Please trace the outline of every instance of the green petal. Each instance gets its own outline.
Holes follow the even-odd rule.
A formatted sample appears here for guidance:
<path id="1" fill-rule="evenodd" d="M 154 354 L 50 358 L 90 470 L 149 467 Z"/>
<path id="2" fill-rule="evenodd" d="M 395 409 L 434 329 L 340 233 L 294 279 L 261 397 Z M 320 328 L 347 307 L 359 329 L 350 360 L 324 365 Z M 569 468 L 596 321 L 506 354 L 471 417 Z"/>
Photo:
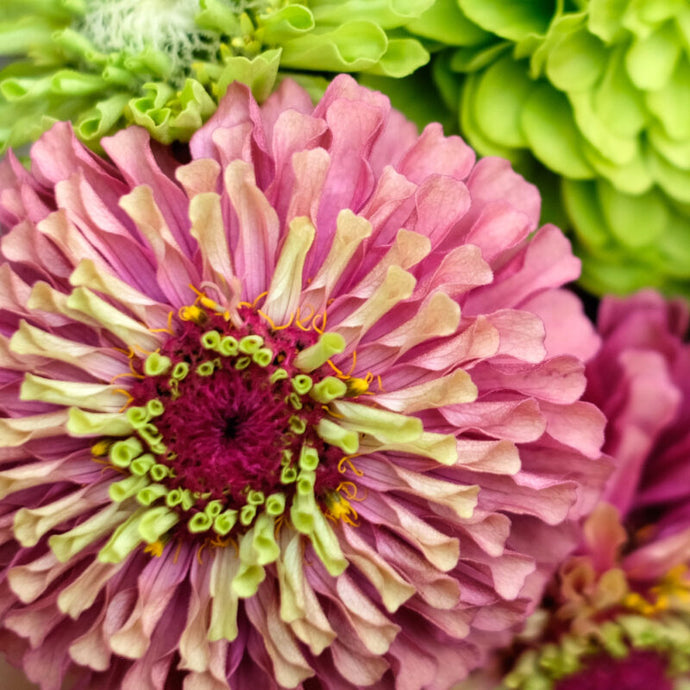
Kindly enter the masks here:
<path id="1" fill-rule="evenodd" d="M 146 511 L 139 522 L 137 527 L 140 537 L 146 542 L 150 544 L 156 541 L 173 527 L 180 519 L 178 514 L 170 510 L 164 506 L 159 506 Z"/>
<path id="2" fill-rule="evenodd" d="M 591 87 L 599 80 L 608 58 L 607 51 L 603 43 L 584 28 L 584 26 L 564 35 L 553 45 L 546 60 L 546 73 L 551 82 L 563 92 L 582 91 Z"/>
<path id="3" fill-rule="evenodd" d="M 571 108 L 565 96 L 556 91 L 547 84 L 542 83 L 536 86 L 525 103 L 521 119 L 523 131 L 535 156 L 551 169 L 568 178 L 580 179 L 592 177 L 594 171 L 582 152 L 583 140 L 574 122 Z"/>
<path id="4" fill-rule="evenodd" d="M 662 156 L 672 165 L 686 170 L 690 169 L 690 138 L 683 140 L 676 140 L 671 138 L 658 123 L 653 123 L 647 131 L 651 145 L 657 154 Z"/>
<path id="5" fill-rule="evenodd" d="M 660 193 L 653 190 L 643 195 L 626 195 L 619 192 L 611 185 L 604 181 L 598 183 L 598 194 L 607 224 L 616 239 L 625 245 L 632 247 L 643 247 L 656 241 L 668 223 L 669 217 L 668 208 Z"/>
<path id="6" fill-rule="evenodd" d="M 655 180 L 664 190 L 668 195 L 677 200 L 686 203 L 690 203 L 690 170 L 680 168 L 673 165 L 667 160 L 653 151 L 649 151 L 648 162 L 651 174 Z"/>
<path id="7" fill-rule="evenodd" d="M 310 0 L 309 4 L 318 23 L 338 24 L 346 22 L 354 17 L 374 23 L 385 29 L 395 28 L 407 23 L 418 16 L 434 4 L 434 0 Z"/>
<path id="8" fill-rule="evenodd" d="M 39 377 L 27 372 L 20 390 L 20 400 L 37 400 L 58 405 L 70 406 L 77 405 L 93 410 L 108 411 L 121 406 L 123 402 L 121 395 L 115 387 L 110 385 L 58 380 Z"/>
<path id="9" fill-rule="evenodd" d="M 45 19 L 33 16 L 26 16 L 14 21 L 0 21 L 0 55 L 11 55 L 26 54 L 34 45 L 49 43 L 55 27 Z"/>
<path id="10" fill-rule="evenodd" d="M 597 187 L 595 182 L 586 182 L 563 179 L 563 198 L 566 209 L 576 228 L 580 239 L 589 248 L 600 248 L 606 245 L 609 241 L 606 221 L 597 200 Z"/>
<path id="11" fill-rule="evenodd" d="M 616 165 L 625 165 L 630 163 L 635 157 L 639 157 L 640 147 L 636 137 L 622 137 L 608 129 L 607 124 L 601 120 L 593 109 L 591 93 L 587 91 L 568 94 L 577 126 L 582 134 L 601 157 Z"/>
<path id="12" fill-rule="evenodd" d="M 247 598 L 253 596 L 257 591 L 259 586 L 266 576 L 264 567 L 258 563 L 258 554 L 254 548 L 255 529 L 254 527 L 240 537 L 239 554 L 240 566 L 232 581 L 232 590 L 239 598 Z"/>
<path id="13" fill-rule="evenodd" d="M 484 134 L 499 146 L 518 148 L 527 146 L 527 140 L 522 132 L 520 118 L 526 100 L 534 87 L 534 83 L 528 79 L 523 66 L 506 56 L 484 71 L 478 82 L 473 101 L 473 121 L 479 125 Z"/>
<path id="14" fill-rule="evenodd" d="M 123 111 L 130 98 L 129 94 L 121 93 L 99 102 L 92 108 L 79 117 L 75 126 L 75 132 L 83 141 L 98 141 L 124 122 Z"/>
<path id="15" fill-rule="evenodd" d="M 624 136 L 637 136 L 649 121 L 649 114 L 645 106 L 642 95 L 631 82 L 624 64 L 625 51 L 622 47 L 612 51 L 607 61 L 607 66 L 601 81 L 594 89 L 592 105 L 595 112 L 611 131 Z"/>
<path id="16" fill-rule="evenodd" d="M 127 436 L 135 429 L 124 415 L 119 413 L 96 413 L 88 412 L 74 407 L 69 409 L 69 418 L 67 424 L 67 429 L 70 434 L 77 437 L 112 436 Z"/>
<path id="17" fill-rule="evenodd" d="M 213 601 L 211 612 L 211 618 L 208 630 L 208 640 L 213 641 L 223 639 L 231 641 L 237 637 L 238 629 L 236 620 L 238 608 L 238 597 L 231 585 L 239 568 L 240 562 L 233 549 L 226 548 L 216 552 L 213 562 L 210 579 L 210 595 Z"/>
<path id="18" fill-rule="evenodd" d="M 52 84 L 52 77 L 9 77 L 0 81 L 0 93 L 4 99 L 11 103 L 21 102 L 23 100 L 31 100 L 41 98 L 45 96 L 51 92 Z"/>
<path id="19" fill-rule="evenodd" d="M 270 45 L 277 45 L 311 31 L 315 26 L 314 16 L 308 7 L 296 4 L 292 4 L 281 8 L 269 14 L 260 15 L 258 19 L 259 25 L 256 35 L 263 43 Z"/>
<path id="20" fill-rule="evenodd" d="M 67 562 L 82 550 L 105 535 L 111 532 L 125 521 L 131 513 L 127 510 L 121 510 L 118 504 L 113 503 L 67 532 L 53 535 L 48 539 L 48 544 L 58 560 L 63 563 Z"/>
<path id="21" fill-rule="evenodd" d="M 608 158 L 602 155 L 600 151 L 592 146 L 588 141 L 584 141 L 582 147 L 583 153 L 596 172 L 601 176 L 605 178 L 621 191 L 630 194 L 639 194 L 647 191 L 654 185 L 654 180 L 648 160 L 639 146 L 635 146 L 635 155 L 628 161 L 621 164 L 613 162 Z"/>
<path id="22" fill-rule="evenodd" d="M 368 73 L 396 78 L 401 78 L 413 73 L 429 61 L 430 55 L 420 42 L 411 38 L 390 38 L 385 52 L 379 62 L 368 70 Z"/>
<path id="23" fill-rule="evenodd" d="M 666 24 L 646 38 L 637 38 L 632 44 L 626 55 L 625 62 L 628 73 L 635 86 L 642 90 L 655 90 L 666 84 L 673 71 L 681 51 L 680 43 L 672 25 Z"/>
<path id="24" fill-rule="evenodd" d="M 349 21 L 331 30 L 315 31 L 287 42 L 283 47 L 282 64 L 292 69 L 323 70 L 342 72 L 365 71 L 375 65 L 384 55 L 388 46 L 388 40 L 384 31 L 378 26 L 368 22 L 355 20 Z"/>
<path id="25" fill-rule="evenodd" d="M 306 372 L 310 372 L 325 364 L 328 359 L 335 355 L 343 352 L 346 344 L 344 339 L 339 333 L 334 333 L 326 332 L 320 336 L 318 341 L 313 345 L 305 349 L 298 353 L 294 360 L 294 365 L 299 369 Z"/>
<path id="26" fill-rule="evenodd" d="M 256 554 L 256 562 L 260 565 L 267 565 L 276 561 L 280 555 L 281 551 L 275 539 L 275 518 L 264 512 L 257 517 L 254 526 L 254 535 L 252 543 L 252 547 Z"/>
<path id="27" fill-rule="evenodd" d="M 339 418 L 340 425 L 345 428 L 369 435 L 384 443 L 391 442 L 398 442 L 403 443 L 417 440 L 423 435 L 423 427 L 420 419 L 357 403 L 341 401 L 333 401 L 332 406 Z"/>
<path id="28" fill-rule="evenodd" d="M 485 132 L 474 105 L 478 102 L 476 94 L 481 85 L 484 73 L 469 74 L 461 90 L 460 114 L 460 132 L 479 153 L 486 156 L 499 156 L 507 159 L 514 163 L 519 154 L 515 149 L 501 145 L 492 138 L 490 133 Z"/>
<path id="29" fill-rule="evenodd" d="M 683 56 L 678 62 L 672 76 L 662 88 L 648 93 L 646 97 L 646 103 L 650 110 L 659 119 L 668 135 L 672 138 L 680 140 L 690 140 L 690 118 L 688 114 L 690 110 L 690 61 L 687 56 Z"/>
<path id="30" fill-rule="evenodd" d="M 315 513 L 314 530 L 309 534 L 309 538 L 317 555 L 331 575 L 335 577 L 341 574 L 348 567 L 348 562 L 343 554 L 337 537 L 329 523 L 319 510 Z"/>
<path id="31" fill-rule="evenodd" d="M 354 431 L 342 428 L 341 426 L 328 419 L 322 419 L 316 428 L 317 434 L 326 442 L 339 448 L 345 453 L 349 455 L 355 453 L 359 446 L 359 441 L 358 434 Z"/>
<path id="32" fill-rule="evenodd" d="M 681 289 L 686 295 L 690 295 L 690 236 L 688 232 L 688 226 L 690 222 L 690 215 L 683 215 L 672 213 L 668 223 L 658 241 L 658 248 L 660 255 L 660 268 L 668 273 L 670 277 L 683 279 L 685 288 Z"/>
<path id="33" fill-rule="evenodd" d="M 216 109 L 216 104 L 197 80 L 187 79 L 182 90 L 177 95 L 170 86 L 161 82 L 150 82 L 144 85 L 147 96 L 131 99 L 128 103 L 124 113 L 134 123 L 147 128 L 156 139 L 164 143 L 170 143 L 174 140 L 188 141 L 191 136 Z"/>
<path id="34" fill-rule="evenodd" d="M 490 34 L 471 21 L 461 10 L 456 0 L 436 0 L 421 16 L 407 23 L 405 28 L 412 33 L 434 40 L 449 46 L 472 46 L 484 43 L 490 38 Z"/>
<path id="35" fill-rule="evenodd" d="M 261 104 L 270 94 L 276 81 L 281 54 L 280 49 L 266 51 L 252 59 L 241 56 L 235 56 L 227 58 L 222 70 L 216 79 L 217 97 L 221 98 L 225 95 L 228 85 L 236 80 L 249 86 L 256 100 Z"/>
<path id="36" fill-rule="evenodd" d="M 51 88 L 52 92 L 63 97 L 90 95 L 103 90 L 107 86 L 107 82 L 100 76 L 83 73 L 72 70 L 66 69 L 56 72 L 53 76 L 51 82 Z"/>
<path id="37" fill-rule="evenodd" d="M 144 540 L 139 531 L 139 524 L 144 515 L 148 512 L 146 508 L 140 508 L 115 530 L 111 537 L 99 552 L 97 557 L 100 562 L 107 563 L 118 563 L 124 560 Z"/>
<path id="38" fill-rule="evenodd" d="M 460 48 L 454 51 L 449 62 L 449 68 L 454 71 L 459 72 L 472 72 L 480 70 L 490 65 L 504 53 L 512 50 L 513 46 L 507 42 L 499 42 L 486 45 L 482 45 L 475 47 L 466 47 Z"/>
<path id="39" fill-rule="evenodd" d="M 626 9 L 629 5 L 629 0 L 590 0 L 589 4 L 588 23 L 588 27 L 591 32 L 607 43 L 613 42 L 619 39 L 625 32 L 621 24 L 621 18 L 624 14 Z"/>
<path id="40" fill-rule="evenodd" d="M 534 0 L 530 2 L 516 2 L 512 0 L 457 0 L 460 7 L 471 20 L 485 30 L 511 40 L 516 41 L 530 34 L 541 35 L 545 33 L 556 11 L 555 3 L 548 0 Z"/>

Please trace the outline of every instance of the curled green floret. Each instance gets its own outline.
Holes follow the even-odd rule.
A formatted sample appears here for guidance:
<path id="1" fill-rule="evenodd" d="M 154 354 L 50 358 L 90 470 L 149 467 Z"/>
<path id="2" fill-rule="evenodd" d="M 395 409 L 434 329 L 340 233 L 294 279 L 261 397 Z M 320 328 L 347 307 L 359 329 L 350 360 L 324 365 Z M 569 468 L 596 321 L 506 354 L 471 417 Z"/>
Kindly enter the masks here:
<path id="1" fill-rule="evenodd" d="M 248 85 L 259 102 L 264 100 L 275 86 L 279 69 L 290 72 L 317 96 L 326 84 L 315 72 L 361 72 L 401 77 L 428 61 L 428 53 L 417 38 L 396 36 L 397 27 L 424 11 L 432 0 L 423 0 L 411 9 L 406 2 L 372 3 L 363 12 L 357 0 L 334 2 L 291 2 L 284 0 L 65 0 L 6 0 L 0 10 L 0 54 L 14 60 L 0 72 L 0 150 L 33 140 L 55 120 L 72 120 L 79 138 L 96 146 L 101 138 L 132 122 L 145 127 L 161 142 L 186 141 L 208 119 L 231 83 L 237 80 Z"/>

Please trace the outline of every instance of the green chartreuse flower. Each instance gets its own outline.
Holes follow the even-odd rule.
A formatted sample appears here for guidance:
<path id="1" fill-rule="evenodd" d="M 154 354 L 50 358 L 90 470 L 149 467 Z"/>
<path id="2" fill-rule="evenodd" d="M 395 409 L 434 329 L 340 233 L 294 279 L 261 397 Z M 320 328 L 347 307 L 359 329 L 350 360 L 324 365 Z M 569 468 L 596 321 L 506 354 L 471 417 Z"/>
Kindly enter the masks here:
<path id="1" fill-rule="evenodd" d="M 513 2 L 509 0 L 436 0 L 432 7 L 406 24 L 405 30 L 421 39 L 434 56 L 420 90 L 420 78 L 390 84 L 392 80 L 376 78 L 376 86 L 390 93 L 395 104 L 407 111 L 409 102 L 434 100 L 455 117 L 454 125 L 481 154 L 506 156 L 532 180 L 542 167 L 562 179 L 563 201 L 579 253 L 584 258 L 583 285 L 594 292 L 629 292 L 649 284 L 669 293 L 690 294 L 690 4 L 685 0 L 545 0 L 537 2 Z M 409 112 L 420 124 L 442 116 L 414 106 Z"/>
<path id="2" fill-rule="evenodd" d="M 430 56 L 417 38 L 397 35 L 398 27 L 416 17 L 433 4 L 433 0 L 311 0 L 307 3 L 290 0 L 4 0 L 0 9 L 0 54 L 9 62 L 0 73 L 0 152 L 35 139 L 55 120 L 72 120 L 78 137 L 95 146 L 100 138 L 130 123 L 145 126 L 160 142 L 186 141 L 215 110 L 229 83 L 238 80 L 249 85 L 258 101 L 265 99 L 282 73 L 289 73 L 318 97 L 327 83 L 319 73 L 356 72 L 401 78 L 427 62 Z"/>

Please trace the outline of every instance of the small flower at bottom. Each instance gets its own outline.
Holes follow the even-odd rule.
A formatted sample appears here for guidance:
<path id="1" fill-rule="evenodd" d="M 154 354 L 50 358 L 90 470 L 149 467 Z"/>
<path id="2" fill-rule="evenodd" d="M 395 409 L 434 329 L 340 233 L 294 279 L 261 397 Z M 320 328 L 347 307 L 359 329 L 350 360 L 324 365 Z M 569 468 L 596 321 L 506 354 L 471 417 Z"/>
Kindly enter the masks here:
<path id="1" fill-rule="evenodd" d="M 508 687 L 571 690 L 590 688 L 684 687 L 690 668 L 690 492 L 687 483 L 690 410 L 690 347 L 683 340 L 688 328 L 688 309 L 682 300 L 667 300 L 649 289 L 624 299 L 609 296 L 601 302 L 598 321 L 603 347 L 587 364 L 588 386 L 584 398 L 597 404 L 609 419 L 604 448 L 616 465 L 603 493 L 602 501 L 583 522 L 582 543 L 575 556 L 564 562 L 549 588 L 543 607 L 537 613 L 522 642 L 513 650 L 518 660 L 504 681 Z"/>
<path id="2" fill-rule="evenodd" d="M 68 124 L 58 124 L 33 146 L 31 174 L 10 155 L 0 168 L 0 220 L 8 229 L 0 245 L 2 381 L 0 422 L 3 648 L 46 690 L 55 690 L 68 670 L 80 688 L 354 688 L 358 687 L 447 688 L 464 676 L 531 611 L 555 565 L 575 545 L 575 521 L 592 506 L 610 469 L 600 455 L 602 415 L 582 400 L 584 364 L 598 342 L 575 297 L 559 287 L 580 271 L 567 242 L 555 227 L 536 228 L 539 201 L 535 190 L 498 158 L 476 162 L 468 146 L 431 125 L 420 135 L 381 97 L 341 75 L 314 109 L 306 93 L 289 80 L 260 109 L 245 86 L 232 85 L 214 117 L 191 139 L 187 164 L 134 127 L 102 142 L 110 160 L 98 159 L 75 140 Z"/>

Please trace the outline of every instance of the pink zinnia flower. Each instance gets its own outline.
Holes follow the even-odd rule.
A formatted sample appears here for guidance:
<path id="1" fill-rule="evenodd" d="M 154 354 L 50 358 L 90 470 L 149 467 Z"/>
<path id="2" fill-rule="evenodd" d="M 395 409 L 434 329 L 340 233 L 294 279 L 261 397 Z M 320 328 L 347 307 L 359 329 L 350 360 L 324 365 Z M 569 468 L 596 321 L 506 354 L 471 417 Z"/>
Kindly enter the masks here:
<path id="1" fill-rule="evenodd" d="M 33 147 L 31 175 L 10 155 L 0 170 L 0 219 L 10 229 L 2 241 L 2 412 L 0 423 L 3 647 L 44 690 L 56 689 L 69 669 L 81 689 L 349 687 L 448 688 L 532 610 L 551 571 L 576 542 L 576 521 L 591 507 L 609 470 L 599 453 L 603 417 L 593 405 L 579 401 L 585 385 L 583 362 L 598 345 L 576 298 L 558 287 L 579 275 L 579 263 L 556 227 L 537 229 L 538 193 L 500 159 L 479 161 L 462 141 L 430 125 L 421 136 L 383 98 L 341 75 L 315 109 L 304 91 L 288 80 L 260 109 L 244 86 L 232 85 L 214 117 L 193 137 L 185 165 L 135 127 L 102 142 L 110 161 L 97 159 L 75 140 L 68 125 L 59 123 Z"/>
<path id="2" fill-rule="evenodd" d="M 550 587 L 551 610 L 539 612 L 545 627 L 519 662 L 515 673 L 508 676 L 510 687 L 530 687 L 537 676 L 543 687 L 570 690 L 606 687 L 634 688 L 629 679 L 634 676 L 644 687 L 671 688 L 671 677 L 690 672 L 690 386 L 690 345 L 682 341 L 688 329 L 688 308 L 682 300 L 667 300 L 651 290 L 626 298 L 605 297 L 600 306 L 598 324 L 603 346 L 587 366 L 588 386 L 584 398 L 598 404 L 609 420 L 603 450 L 613 458 L 615 469 L 606 486 L 601 502 L 583 524 L 583 542 L 577 555 L 567 561 Z"/>

